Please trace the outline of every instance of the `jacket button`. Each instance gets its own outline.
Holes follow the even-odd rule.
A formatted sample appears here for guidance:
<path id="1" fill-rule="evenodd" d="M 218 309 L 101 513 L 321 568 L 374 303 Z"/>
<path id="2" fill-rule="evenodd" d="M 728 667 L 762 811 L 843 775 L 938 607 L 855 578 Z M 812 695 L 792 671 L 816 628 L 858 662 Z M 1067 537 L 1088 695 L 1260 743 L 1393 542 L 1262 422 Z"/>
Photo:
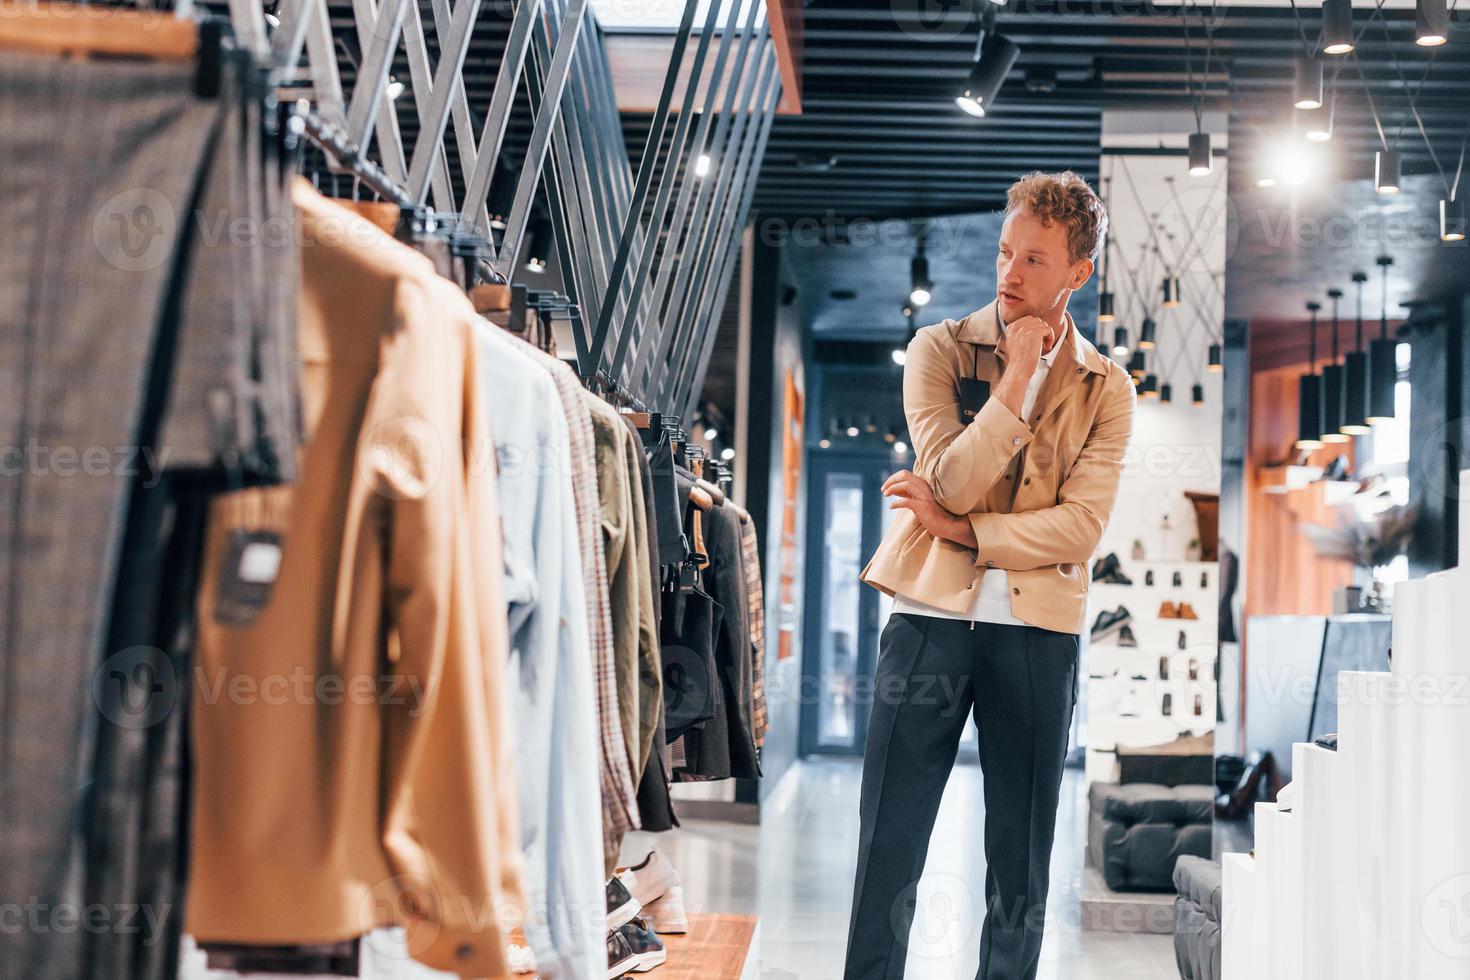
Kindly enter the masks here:
<path id="1" fill-rule="evenodd" d="M 1024 485 L 1030 485 L 1031 483 L 1031 478 L 1028 477 L 1023 480 Z"/>
<path id="2" fill-rule="evenodd" d="M 1014 436 L 1012 441 L 1014 445 L 1019 446 L 1023 440 L 1018 436 Z"/>
<path id="3" fill-rule="evenodd" d="M 995 564 L 994 561 L 988 561 L 985 563 L 987 568 L 994 568 Z"/>
<path id="4" fill-rule="evenodd" d="M 966 585 L 967 590 L 973 590 L 974 586 L 974 585 L 973 581 Z"/>
<path id="5" fill-rule="evenodd" d="M 1078 367 L 1076 372 L 1080 375 L 1084 373 L 1085 373 L 1085 368 L 1083 367 Z"/>
<path id="6" fill-rule="evenodd" d="M 1013 594 L 1017 596 L 1021 595 L 1021 591 L 1018 587 L 1013 589 Z"/>

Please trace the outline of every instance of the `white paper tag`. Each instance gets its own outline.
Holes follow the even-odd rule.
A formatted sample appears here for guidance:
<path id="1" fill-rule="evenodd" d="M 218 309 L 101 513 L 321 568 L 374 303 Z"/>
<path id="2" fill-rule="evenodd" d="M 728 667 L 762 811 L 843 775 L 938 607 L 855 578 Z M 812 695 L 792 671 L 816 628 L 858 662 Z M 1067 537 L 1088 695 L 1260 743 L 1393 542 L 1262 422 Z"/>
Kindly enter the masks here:
<path id="1" fill-rule="evenodd" d="M 242 550 L 239 565 L 238 577 L 241 581 L 256 584 L 273 583 L 277 577 L 282 557 L 282 548 L 276 543 L 257 541 L 247 544 Z"/>

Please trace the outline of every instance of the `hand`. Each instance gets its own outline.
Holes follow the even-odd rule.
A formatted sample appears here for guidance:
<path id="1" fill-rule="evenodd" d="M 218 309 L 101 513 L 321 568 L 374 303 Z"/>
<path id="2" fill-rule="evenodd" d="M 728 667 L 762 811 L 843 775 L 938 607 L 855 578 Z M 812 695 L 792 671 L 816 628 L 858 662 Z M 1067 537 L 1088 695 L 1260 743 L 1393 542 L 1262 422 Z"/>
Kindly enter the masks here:
<path id="1" fill-rule="evenodd" d="M 883 485 L 881 491 L 885 495 L 893 498 L 890 509 L 906 509 L 912 512 L 921 525 L 933 536 L 972 548 L 977 547 L 973 529 L 968 520 L 950 513 L 935 501 L 932 490 L 925 480 L 908 470 L 901 470 L 890 476 Z"/>
<path id="2" fill-rule="evenodd" d="M 1038 316 L 1023 316 L 1005 327 L 1008 361 L 1006 373 L 1010 373 L 1012 369 L 1022 370 L 1028 376 L 1033 373 L 1053 332 L 1051 325 Z"/>

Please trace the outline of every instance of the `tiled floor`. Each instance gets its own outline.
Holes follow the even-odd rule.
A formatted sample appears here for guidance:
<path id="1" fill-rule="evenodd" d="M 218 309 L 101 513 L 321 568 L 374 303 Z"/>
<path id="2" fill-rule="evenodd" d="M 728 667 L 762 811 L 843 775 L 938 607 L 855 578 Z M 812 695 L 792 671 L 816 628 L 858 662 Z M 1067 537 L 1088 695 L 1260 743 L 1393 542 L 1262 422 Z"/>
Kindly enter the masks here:
<path id="1" fill-rule="evenodd" d="M 761 980 L 835 980 L 841 976 L 857 847 L 860 764 L 854 761 L 808 761 L 793 774 L 795 792 L 783 790 L 787 805 L 764 811 L 760 827 L 690 820 L 678 831 L 655 837 L 631 835 L 624 857 L 644 854 L 651 839 L 665 849 L 681 872 L 691 909 L 761 916 L 758 956 Z M 957 765 L 943 800 L 920 890 L 906 973 L 908 980 L 970 980 L 977 968 L 983 874 L 981 776 L 977 766 Z M 1173 980 L 1178 977 L 1170 936 L 1085 932 L 1081 930 L 1080 893 L 1087 806 L 1081 771 L 1066 771 L 1051 872 L 1052 882 L 1039 980 Z"/>

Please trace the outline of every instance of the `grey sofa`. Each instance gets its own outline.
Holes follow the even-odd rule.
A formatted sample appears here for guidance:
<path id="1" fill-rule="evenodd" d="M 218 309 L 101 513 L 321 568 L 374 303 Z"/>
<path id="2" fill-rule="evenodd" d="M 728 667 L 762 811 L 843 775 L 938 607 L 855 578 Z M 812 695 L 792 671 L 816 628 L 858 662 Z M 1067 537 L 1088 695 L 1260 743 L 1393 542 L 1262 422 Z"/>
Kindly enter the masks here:
<path id="1" fill-rule="evenodd" d="M 1174 883 L 1178 894 L 1175 903 L 1175 925 L 1174 938 L 1176 961 L 1182 980 L 1221 980 L 1221 940 L 1220 933 L 1222 889 L 1221 863 L 1194 856 L 1182 856 L 1174 869 Z"/>
<path id="2" fill-rule="evenodd" d="M 1211 786 L 1140 784 L 1119 785 L 1096 782 L 1089 787 L 1090 812 L 1088 850 L 1089 860 L 1099 869 L 1108 887 L 1115 891 L 1142 891 L 1165 892 L 1174 890 L 1173 877 L 1176 863 L 1183 854 L 1208 857 L 1211 852 L 1211 826 L 1214 790 Z"/>

